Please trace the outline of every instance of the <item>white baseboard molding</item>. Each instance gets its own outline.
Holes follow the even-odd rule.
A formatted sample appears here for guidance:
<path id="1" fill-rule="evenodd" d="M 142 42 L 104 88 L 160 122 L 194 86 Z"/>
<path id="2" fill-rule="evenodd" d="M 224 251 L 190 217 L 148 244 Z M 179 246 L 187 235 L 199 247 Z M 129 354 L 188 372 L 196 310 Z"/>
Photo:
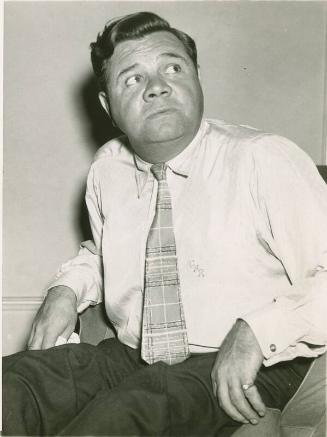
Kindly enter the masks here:
<path id="1" fill-rule="evenodd" d="M 43 301 L 44 298 L 41 295 L 40 297 L 34 296 L 2 296 L 2 311 L 33 311 L 37 310 Z"/>
<path id="2" fill-rule="evenodd" d="M 25 349 L 27 340 L 28 339 L 34 317 L 43 301 L 43 297 L 31 296 L 2 296 L 2 355 L 8 355 Z"/>

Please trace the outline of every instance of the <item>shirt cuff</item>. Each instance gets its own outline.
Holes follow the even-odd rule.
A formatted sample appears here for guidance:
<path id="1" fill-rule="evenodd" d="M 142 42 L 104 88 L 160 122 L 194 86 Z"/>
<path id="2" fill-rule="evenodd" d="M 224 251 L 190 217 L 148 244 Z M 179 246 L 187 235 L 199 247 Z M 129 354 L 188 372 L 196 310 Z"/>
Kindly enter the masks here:
<path id="1" fill-rule="evenodd" d="M 297 342 L 305 335 L 305 328 L 302 321 L 297 317 L 294 311 L 287 307 L 287 299 L 281 298 L 260 309 L 247 314 L 241 317 L 250 327 L 256 337 L 266 361 L 275 362 L 282 361 L 283 352 L 290 346 L 295 346 Z M 276 358 L 280 355 L 280 359 Z"/>
<path id="2" fill-rule="evenodd" d="M 85 279 L 80 273 L 78 267 L 68 272 L 62 274 L 53 281 L 51 283 L 47 290 L 47 292 L 52 288 L 58 286 L 65 286 L 71 289 L 75 293 L 77 300 L 77 309 L 78 313 L 83 312 L 87 307 L 91 305 L 95 305 L 101 302 L 101 300 L 98 295 L 98 291 L 95 284 L 86 284 Z"/>

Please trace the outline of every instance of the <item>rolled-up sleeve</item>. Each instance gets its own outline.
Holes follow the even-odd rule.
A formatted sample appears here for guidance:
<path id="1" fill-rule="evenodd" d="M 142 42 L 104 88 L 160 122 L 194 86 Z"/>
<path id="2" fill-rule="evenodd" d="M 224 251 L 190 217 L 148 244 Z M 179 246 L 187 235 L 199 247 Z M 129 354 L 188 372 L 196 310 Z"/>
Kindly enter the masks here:
<path id="1" fill-rule="evenodd" d="M 88 175 L 86 195 L 86 200 L 93 237 L 93 241 L 86 241 L 81 244 L 78 255 L 64 263 L 59 269 L 48 289 L 58 286 L 66 286 L 72 289 L 75 293 L 77 298 L 78 312 L 81 312 L 90 305 L 96 305 L 102 301 L 103 291 L 103 281 L 102 242 L 102 236 L 103 218 L 101 212 L 101 199 L 99 187 L 93 165 Z"/>
<path id="2" fill-rule="evenodd" d="M 268 366 L 281 361 L 292 359 L 298 356 L 314 357 L 326 351 L 327 338 L 327 320 L 326 316 L 327 300 L 327 188 L 310 158 L 294 144 L 285 138 L 271 135 L 259 141 L 254 150 L 254 165 L 257 199 L 261 214 L 265 215 L 266 230 L 265 239 L 273 255 L 280 260 L 291 286 L 284 290 L 276 290 L 275 297 L 271 303 L 251 313 L 242 316 L 252 329 L 261 347 L 264 357 L 264 364 Z"/>

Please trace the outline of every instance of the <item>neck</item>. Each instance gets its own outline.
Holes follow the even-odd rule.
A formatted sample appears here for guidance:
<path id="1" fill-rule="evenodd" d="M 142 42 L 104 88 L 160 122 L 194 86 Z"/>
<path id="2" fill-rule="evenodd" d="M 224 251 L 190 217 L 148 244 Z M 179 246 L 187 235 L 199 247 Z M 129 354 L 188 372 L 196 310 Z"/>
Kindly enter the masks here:
<path id="1" fill-rule="evenodd" d="M 161 162 L 166 162 L 172 159 L 181 153 L 192 141 L 196 135 L 199 128 L 198 125 L 196 131 L 185 137 L 179 138 L 172 140 L 164 142 L 153 142 L 144 144 L 132 144 L 131 142 L 131 147 L 138 156 L 143 160 L 149 163 L 153 164 Z"/>
<path id="2" fill-rule="evenodd" d="M 177 145 L 171 144 L 168 145 L 164 143 L 156 143 L 149 145 L 141 147 L 143 148 L 136 147 L 132 147 L 139 157 L 145 161 L 153 164 L 162 162 L 166 162 L 172 159 L 179 154 L 187 147 L 189 143 L 176 146 Z"/>

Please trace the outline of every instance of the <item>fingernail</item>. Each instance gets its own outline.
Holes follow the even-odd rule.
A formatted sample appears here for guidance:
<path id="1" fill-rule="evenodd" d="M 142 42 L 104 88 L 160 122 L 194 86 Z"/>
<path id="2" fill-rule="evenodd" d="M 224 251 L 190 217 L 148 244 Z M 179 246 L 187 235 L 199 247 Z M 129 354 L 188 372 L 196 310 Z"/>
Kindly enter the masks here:
<path id="1" fill-rule="evenodd" d="M 259 422 L 255 419 L 252 419 L 250 420 L 253 425 L 255 425 Z"/>
<path id="2" fill-rule="evenodd" d="M 259 414 L 262 418 L 265 414 L 265 412 L 261 411 L 260 410 Z"/>

